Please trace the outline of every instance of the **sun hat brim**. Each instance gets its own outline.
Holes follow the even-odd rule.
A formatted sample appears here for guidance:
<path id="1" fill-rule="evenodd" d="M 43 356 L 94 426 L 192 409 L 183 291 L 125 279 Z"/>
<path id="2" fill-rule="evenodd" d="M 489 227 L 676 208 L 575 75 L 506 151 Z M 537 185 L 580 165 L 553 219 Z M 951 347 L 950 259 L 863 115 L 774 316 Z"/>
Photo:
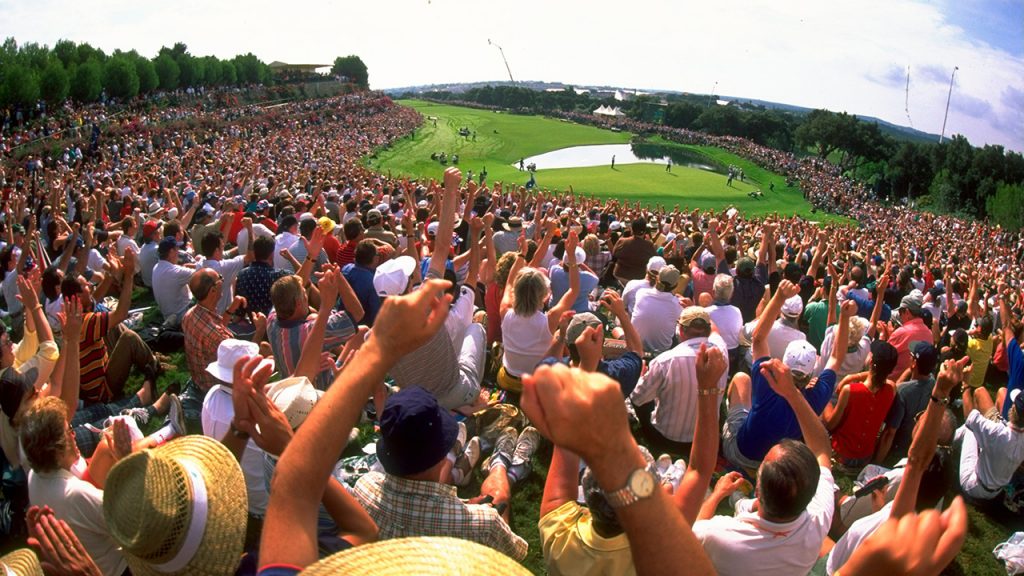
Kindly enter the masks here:
<path id="1" fill-rule="evenodd" d="M 343 574 L 373 574 L 377 576 L 404 576 L 408 574 L 426 576 L 527 575 L 531 573 L 514 560 L 493 549 L 471 541 L 448 537 L 416 537 L 393 539 L 360 546 L 335 554 L 308 567 L 299 574 L 313 576 Z"/>
<path id="2" fill-rule="evenodd" d="M 104 494 L 104 516 L 113 539 L 119 544 L 133 574 L 148 575 L 185 574 L 203 576 L 233 574 L 242 556 L 246 530 L 248 504 L 245 481 L 241 468 L 229 450 L 222 443 L 204 436 L 192 435 L 173 440 L 156 448 L 135 453 L 123 459 L 110 470 Z M 176 507 L 173 500 L 179 498 L 191 502 L 193 494 L 188 482 L 179 475 L 165 473 L 173 469 L 182 470 L 183 463 L 201 472 L 207 495 L 207 518 L 199 545 L 191 559 L 180 569 L 172 571 L 157 570 L 154 566 L 166 563 L 175 557 L 186 534 L 181 535 L 164 550 L 164 546 L 154 545 L 154 540 L 170 540 L 173 530 L 153 528 L 162 525 L 188 531 L 190 513 L 182 520 L 174 521 Z M 185 510 L 191 510 L 191 504 L 185 504 Z"/>
<path id="3" fill-rule="evenodd" d="M 34 551 L 27 548 L 21 548 L 13 551 L 3 556 L 0 556 L 0 574 L 5 574 L 4 567 L 17 576 L 43 576 L 44 574 L 39 560 Z"/>

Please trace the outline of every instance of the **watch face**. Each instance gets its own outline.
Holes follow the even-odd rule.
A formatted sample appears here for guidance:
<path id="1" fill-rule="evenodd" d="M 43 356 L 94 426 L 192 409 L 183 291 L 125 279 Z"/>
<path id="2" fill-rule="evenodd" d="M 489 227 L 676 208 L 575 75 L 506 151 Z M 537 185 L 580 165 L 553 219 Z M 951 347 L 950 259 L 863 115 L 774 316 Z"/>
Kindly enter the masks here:
<path id="1" fill-rule="evenodd" d="M 646 498 L 652 494 L 657 484 L 653 475 L 648 469 L 638 469 L 631 474 L 629 482 L 629 486 L 636 496 L 640 498 Z"/>

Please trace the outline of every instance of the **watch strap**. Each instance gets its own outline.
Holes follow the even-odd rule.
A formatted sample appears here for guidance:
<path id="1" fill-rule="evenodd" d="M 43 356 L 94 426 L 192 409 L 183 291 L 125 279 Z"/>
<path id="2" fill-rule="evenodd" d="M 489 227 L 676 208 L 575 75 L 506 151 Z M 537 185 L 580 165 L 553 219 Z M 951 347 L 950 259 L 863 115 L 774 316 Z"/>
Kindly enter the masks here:
<path id="1" fill-rule="evenodd" d="M 649 465 L 644 467 L 635 469 L 627 478 L 626 485 L 619 489 L 611 492 L 605 493 L 605 497 L 609 504 L 614 508 L 620 508 L 631 505 L 643 498 L 632 489 L 631 482 L 634 475 L 638 472 L 645 471 L 652 475 L 652 480 L 657 484 L 658 480 L 657 470 L 654 463 L 650 463 Z"/>

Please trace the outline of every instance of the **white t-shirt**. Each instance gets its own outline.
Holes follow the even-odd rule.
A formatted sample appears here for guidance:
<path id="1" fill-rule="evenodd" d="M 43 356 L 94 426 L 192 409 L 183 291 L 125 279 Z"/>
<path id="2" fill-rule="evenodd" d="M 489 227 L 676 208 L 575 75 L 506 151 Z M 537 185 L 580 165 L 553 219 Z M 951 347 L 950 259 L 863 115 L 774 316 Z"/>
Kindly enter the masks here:
<path id="1" fill-rule="evenodd" d="M 742 312 L 736 306 L 730 305 L 713 305 L 705 308 L 729 350 L 737 348 L 740 343 L 740 333 L 743 328 Z"/>
<path id="2" fill-rule="evenodd" d="M 789 344 L 794 341 L 802 340 L 806 340 L 806 335 L 798 329 L 783 324 L 781 319 L 775 321 L 768 335 L 767 339 L 770 357 L 777 359 L 783 359 L 785 351 Z M 746 341 L 752 341 L 752 334 L 757 325 L 758 320 L 754 320 L 744 325 L 744 330 Z"/>
<path id="3" fill-rule="evenodd" d="M 244 256 L 240 255 L 233 258 L 218 261 L 209 259 L 204 260 L 200 267 L 212 269 L 220 273 L 223 278 L 223 284 L 222 295 L 217 305 L 217 312 L 223 314 L 234 298 L 235 286 L 235 280 L 240 271 L 245 267 Z"/>
<path id="4" fill-rule="evenodd" d="M 191 294 L 188 286 L 188 282 L 194 270 L 179 265 L 173 264 L 166 260 L 160 260 L 153 269 L 153 289 L 154 297 L 165 319 L 176 314 L 179 323 L 186 312 L 191 300 Z"/>
<path id="5" fill-rule="evenodd" d="M 848 350 L 842 364 L 836 372 L 837 383 L 850 374 L 857 373 L 863 371 L 870 351 L 871 339 L 865 335 L 859 342 L 856 350 L 852 352 Z M 815 375 L 819 375 L 825 368 L 833 352 L 836 329 L 836 325 L 827 327 L 815 368 Z"/>
<path id="6" fill-rule="evenodd" d="M 138 260 L 139 269 L 144 285 L 151 288 L 153 285 L 153 271 L 156 265 L 159 261 L 158 242 L 148 242 L 141 247 Z M 90 253 L 90 266 L 92 256 Z"/>
<path id="7" fill-rule="evenodd" d="M 815 494 L 805 511 L 794 520 L 786 523 L 776 523 L 763 520 L 756 512 L 748 510 L 738 511 L 735 517 L 717 516 L 707 520 L 699 520 L 693 524 L 693 530 L 720 576 L 766 576 L 807 574 L 817 560 L 821 545 L 828 532 L 833 517 L 835 483 L 830 469 L 822 468 Z"/>
<path id="8" fill-rule="evenodd" d="M 632 314 L 635 303 L 636 294 L 638 290 L 652 287 L 649 281 L 645 278 L 643 279 L 637 279 L 627 282 L 622 292 L 622 298 L 628 312 Z"/>
<path id="9" fill-rule="evenodd" d="M 276 237 L 274 255 L 274 267 L 279 269 L 292 270 L 293 268 L 290 261 L 280 255 L 280 251 L 286 249 L 291 250 L 301 237 L 286 231 L 281 233 Z"/>
<path id="10" fill-rule="evenodd" d="M 118 239 L 116 245 L 116 250 L 119 257 L 123 257 L 126 249 L 131 249 L 138 256 L 140 249 L 135 240 L 122 234 Z"/>
<path id="11" fill-rule="evenodd" d="M 209 391 L 204 399 L 201 417 L 203 434 L 220 442 L 228 432 L 234 415 L 231 388 L 223 385 L 215 385 Z M 265 515 L 269 498 L 264 479 L 264 453 L 250 438 L 241 459 L 241 465 L 246 484 L 250 514 L 261 517 Z"/>
<path id="12" fill-rule="evenodd" d="M 533 372 L 539 362 L 543 360 L 551 344 L 552 334 L 549 328 L 547 315 L 540 311 L 528 317 L 519 316 L 510 308 L 502 320 L 502 332 L 504 349 L 503 360 L 503 365 L 509 374 L 516 377 Z"/>
<path id="13" fill-rule="evenodd" d="M 237 245 L 239 249 L 239 254 L 244 254 L 248 245 L 248 230 L 244 227 L 238 232 L 237 239 Z M 253 228 L 254 235 L 256 238 L 263 237 L 274 238 L 274 233 L 269 228 L 262 224 L 254 223 Z"/>
<path id="14" fill-rule="evenodd" d="M 632 324 L 642 338 L 645 349 L 655 352 L 662 352 L 672 347 L 673 339 L 677 329 L 677 323 L 682 310 L 682 306 L 677 296 L 670 292 L 663 292 L 653 288 L 637 290 L 635 303 L 631 318 Z"/>
<path id="15" fill-rule="evenodd" d="M 826 566 L 826 574 L 831 576 L 849 560 L 856 548 L 875 532 L 890 517 L 893 503 L 889 502 L 876 512 L 854 522 L 849 529 L 837 542 L 829 554 Z"/>
<path id="16" fill-rule="evenodd" d="M 57 471 L 42 473 L 30 472 L 28 478 L 30 505 L 47 506 L 53 509 L 55 516 L 67 523 L 97 565 L 102 574 L 122 574 L 127 568 L 127 564 L 116 542 L 110 534 L 103 516 L 103 491 L 89 483 L 81 480 L 68 471 L 62 469 Z"/>

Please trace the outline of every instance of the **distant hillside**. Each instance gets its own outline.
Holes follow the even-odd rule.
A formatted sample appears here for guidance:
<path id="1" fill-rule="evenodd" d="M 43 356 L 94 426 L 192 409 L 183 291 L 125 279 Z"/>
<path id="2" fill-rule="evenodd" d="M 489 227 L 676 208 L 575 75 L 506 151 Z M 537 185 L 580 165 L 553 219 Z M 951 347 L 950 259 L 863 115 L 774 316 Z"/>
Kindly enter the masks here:
<path id="1" fill-rule="evenodd" d="M 654 96 L 669 95 L 693 94 L 679 91 L 651 89 L 642 89 L 595 85 L 579 85 L 554 82 L 532 81 L 519 81 L 515 85 L 539 91 L 563 89 L 571 86 L 579 90 L 588 90 L 593 93 L 606 95 L 619 91 L 629 94 L 637 91 Z M 437 91 L 460 93 L 475 88 L 487 86 L 505 86 L 514 84 L 508 81 L 484 81 L 480 82 L 447 83 L 391 88 L 382 91 L 395 97 L 407 93 L 419 93 Z M 882 132 L 899 141 L 907 141 L 919 143 L 937 143 L 938 135 L 895 124 L 874 117 L 857 114 L 860 119 L 870 122 L 877 122 Z M 740 96 L 716 95 L 719 99 L 790 112 L 801 116 L 808 113 L 813 109 L 789 104 L 761 100 Z"/>

